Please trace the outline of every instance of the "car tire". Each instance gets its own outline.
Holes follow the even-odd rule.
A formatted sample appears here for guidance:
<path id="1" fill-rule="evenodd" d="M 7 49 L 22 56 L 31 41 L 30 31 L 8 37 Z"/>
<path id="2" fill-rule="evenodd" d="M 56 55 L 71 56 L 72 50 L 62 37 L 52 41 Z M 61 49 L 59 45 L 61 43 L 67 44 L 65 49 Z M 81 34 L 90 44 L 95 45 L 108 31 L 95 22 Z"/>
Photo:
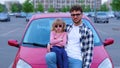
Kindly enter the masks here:
<path id="1" fill-rule="evenodd" d="M 10 19 L 7 19 L 8 22 L 10 22 Z"/>
<path id="2" fill-rule="evenodd" d="M 96 21 L 93 22 L 96 23 Z"/>
<path id="3" fill-rule="evenodd" d="M 98 23 L 98 21 L 96 20 L 93 21 L 96 23 Z"/>
<path id="4" fill-rule="evenodd" d="M 95 21 L 98 23 L 99 23 L 99 21 Z"/>
<path id="5" fill-rule="evenodd" d="M 106 23 L 109 23 L 109 21 L 106 21 Z"/>

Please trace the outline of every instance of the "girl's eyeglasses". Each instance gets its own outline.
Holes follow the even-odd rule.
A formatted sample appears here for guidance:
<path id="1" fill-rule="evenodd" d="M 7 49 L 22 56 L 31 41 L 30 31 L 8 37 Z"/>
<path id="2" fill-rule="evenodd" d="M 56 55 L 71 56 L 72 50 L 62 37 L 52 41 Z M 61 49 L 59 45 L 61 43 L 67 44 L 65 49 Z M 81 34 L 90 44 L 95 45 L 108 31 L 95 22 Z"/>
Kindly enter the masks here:
<path id="1" fill-rule="evenodd" d="M 62 25 L 55 25 L 55 28 L 62 27 Z"/>

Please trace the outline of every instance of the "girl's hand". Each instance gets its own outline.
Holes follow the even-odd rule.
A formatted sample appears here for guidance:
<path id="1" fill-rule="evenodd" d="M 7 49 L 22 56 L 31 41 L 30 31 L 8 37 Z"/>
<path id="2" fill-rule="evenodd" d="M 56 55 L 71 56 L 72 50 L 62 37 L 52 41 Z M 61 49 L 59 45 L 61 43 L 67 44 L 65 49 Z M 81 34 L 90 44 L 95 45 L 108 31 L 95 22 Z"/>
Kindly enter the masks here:
<path id="1" fill-rule="evenodd" d="M 60 41 L 62 42 L 63 40 L 61 37 Z"/>
<path id="2" fill-rule="evenodd" d="M 47 46 L 47 52 L 50 52 L 50 50 L 52 47 L 49 43 Z"/>

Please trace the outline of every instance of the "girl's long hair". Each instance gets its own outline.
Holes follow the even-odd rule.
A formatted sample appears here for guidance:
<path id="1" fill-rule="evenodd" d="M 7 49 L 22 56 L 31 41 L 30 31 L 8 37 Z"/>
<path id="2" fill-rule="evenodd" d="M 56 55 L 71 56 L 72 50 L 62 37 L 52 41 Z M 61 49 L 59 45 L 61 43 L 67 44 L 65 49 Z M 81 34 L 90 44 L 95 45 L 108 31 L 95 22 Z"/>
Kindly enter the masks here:
<path id="1" fill-rule="evenodd" d="M 58 18 L 53 22 L 52 27 L 52 29 L 50 30 L 55 31 L 55 30 L 56 27 L 54 26 L 58 25 L 62 25 L 62 32 L 64 32 L 66 28 L 66 24 L 62 19 Z"/>

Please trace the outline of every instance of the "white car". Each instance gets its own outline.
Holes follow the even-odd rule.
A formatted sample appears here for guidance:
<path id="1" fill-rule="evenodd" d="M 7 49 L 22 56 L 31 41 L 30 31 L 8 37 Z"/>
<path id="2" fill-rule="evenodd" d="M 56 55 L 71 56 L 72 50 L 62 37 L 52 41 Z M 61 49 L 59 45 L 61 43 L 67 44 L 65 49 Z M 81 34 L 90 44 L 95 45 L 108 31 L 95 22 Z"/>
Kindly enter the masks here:
<path id="1" fill-rule="evenodd" d="M 97 12 L 95 17 L 94 18 L 94 22 L 97 23 L 109 23 L 109 17 L 107 13 L 105 12 Z"/>
<path id="2" fill-rule="evenodd" d="M 116 16 L 113 14 L 114 13 L 108 12 L 108 17 L 110 18 L 114 18 Z"/>

